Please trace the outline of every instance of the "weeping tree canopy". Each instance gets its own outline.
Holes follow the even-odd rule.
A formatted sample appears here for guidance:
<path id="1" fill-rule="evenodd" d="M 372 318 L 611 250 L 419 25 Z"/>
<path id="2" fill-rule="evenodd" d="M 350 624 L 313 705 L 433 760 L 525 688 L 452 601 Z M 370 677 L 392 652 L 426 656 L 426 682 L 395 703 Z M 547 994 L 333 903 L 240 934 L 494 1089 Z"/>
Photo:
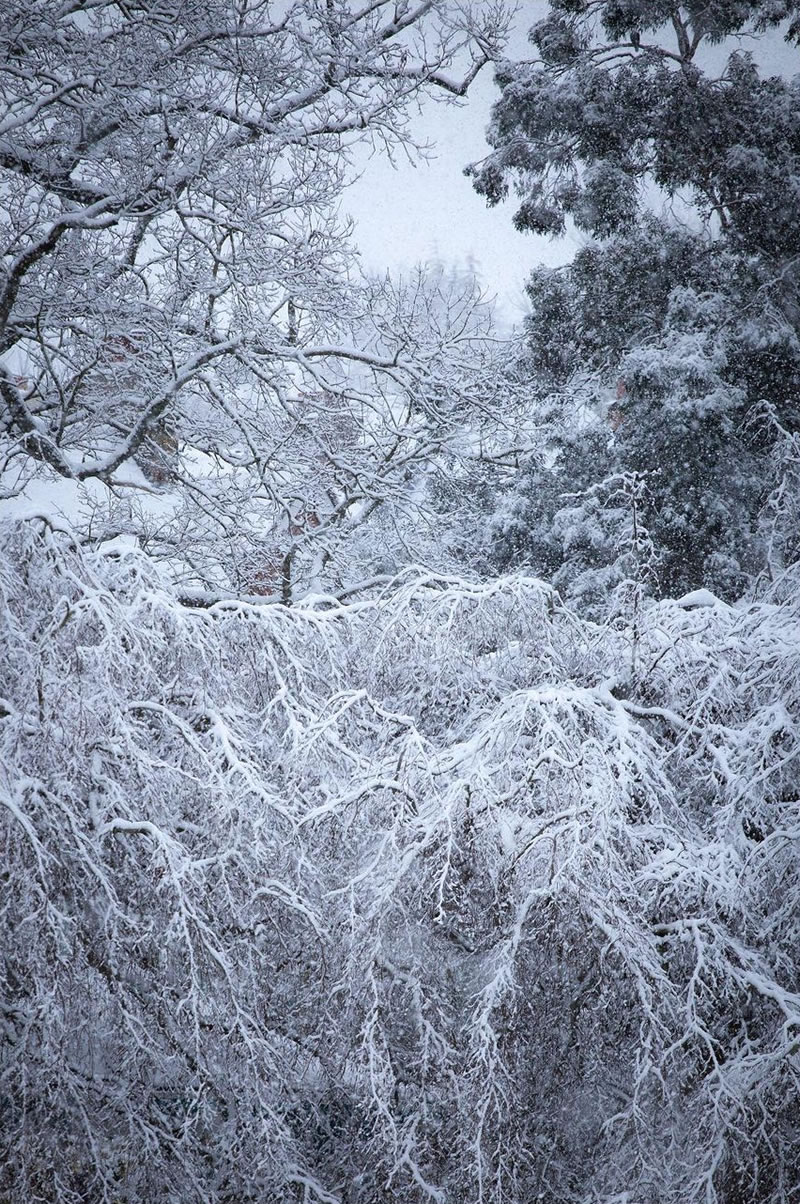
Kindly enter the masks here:
<path id="1" fill-rule="evenodd" d="M 790 1201 L 800 1166 L 796 1124 L 800 1062 L 798 863 L 798 705 L 800 614 L 775 598 L 739 610 L 705 597 L 651 605 L 641 617 L 632 683 L 630 638 L 574 618 L 538 580 L 511 576 L 482 586 L 409 572 L 372 601 L 287 607 L 228 602 L 187 609 L 147 556 L 81 551 L 69 537 L 36 519 L 4 532 L 2 634 L 10 669 L 0 719 L 4 845 L 3 1199 L 359 1200 L 590 1199 Z"/>

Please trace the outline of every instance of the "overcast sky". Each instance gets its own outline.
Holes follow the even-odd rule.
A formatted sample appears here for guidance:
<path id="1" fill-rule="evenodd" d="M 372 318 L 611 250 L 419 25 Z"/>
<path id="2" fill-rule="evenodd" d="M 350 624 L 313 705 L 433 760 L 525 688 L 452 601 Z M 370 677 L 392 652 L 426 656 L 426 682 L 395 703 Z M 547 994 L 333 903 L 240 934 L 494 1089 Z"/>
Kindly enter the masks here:
<path id="1" fill-rule="evenodd" d="M 416 140 L 433 144 L 430 158 L 412 163 L 401 153 L 392 167 L 382 147 L 358 160 L 362 176 L 344 194 L 342 209 L 356 220 L 356 241 L 368 269 L 397 271 L 417 263 L 439 258 L 448 266 L 462 266 L 474 257 L 483 286 L 497 298 L 505 318 L 515 322 L 525 310 L 524 282 L 537 262 L 562 263 L 571 259 L 577 244 L 572 240 L 553 240 L 516 232 L 512 224 L 514 200 L 490 210 L 463 173 L 465 166 L 484 157 L 489 149 L 484 136 L 492 104 L 498 95 L 491 66 L 485 67 L 463 105 L 427 104 L 423 113 L 411 120 L 411 129 Z M 546 11 L 546 4 L 538 2 L 525 4 L 507 52 L 512 59 L 529 57 L 532 51 L 526 35 L 528 27 Z"/>

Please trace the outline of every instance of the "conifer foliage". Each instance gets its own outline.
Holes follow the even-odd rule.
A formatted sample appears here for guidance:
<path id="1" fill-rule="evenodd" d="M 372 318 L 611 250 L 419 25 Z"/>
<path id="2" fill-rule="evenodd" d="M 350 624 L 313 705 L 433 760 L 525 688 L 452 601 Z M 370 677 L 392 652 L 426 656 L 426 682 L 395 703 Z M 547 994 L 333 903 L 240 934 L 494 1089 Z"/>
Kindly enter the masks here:
<path id="1" fill-rule="evenodd" d="M 555 431 L 546 471 L 532 464 L 498 531 L 498 560 L 503 566 L 525 558 L 539 571 L 557 571 L 570 596 L 598 601 L 608 596 L 619 537 L 597 515 L 596 492 L 614 473 L 644 473 L 647 483 L 646 519 L 660 566 L 652 587 L 667 595 L 706 585 L 730 600 L 738 596 L 769 560 L 761 516 L 772 486 L 775 445 L 758 417 L 765 406 L 775 411 L 783 428 L 797 431 L 800 364 L 796 208 L 800 133 L 797 80 L 765 75 L 748 46 L 781 46 L 780 35 L 797 39 L 785 8 L 765 5 L 575 4 L 556 0 L 530 35 L 537 54 L 531 62 L 501 64 L 497 77 L 501 90 L 488 135 L 494 151 L 472 170 L 478 190 L 494 204 L 515 186 L 521 200 L 514 221 L 520 229 L 559 234 L 569 219 L 590 239 L 566 269 L 535 271 L 529 284 L 528 363 L 544 396 L 560 396 L 564 438 Z"/>

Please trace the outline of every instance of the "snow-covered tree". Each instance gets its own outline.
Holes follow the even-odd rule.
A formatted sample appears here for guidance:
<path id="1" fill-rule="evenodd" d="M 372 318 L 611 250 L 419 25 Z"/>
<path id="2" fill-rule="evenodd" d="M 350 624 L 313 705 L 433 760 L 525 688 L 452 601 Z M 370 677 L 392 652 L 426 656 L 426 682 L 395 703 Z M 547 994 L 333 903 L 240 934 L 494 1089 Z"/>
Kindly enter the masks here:
<path id="1" fill-rule="evenodd" d="M 797 21 L 787 26 L 791 5 L 722 0 L 714 6 L 639 0 L 577 4 L 569 0 L 551 0 L 547 14 L 529 32 L 536 53 L 530 61 L 501 63 L 496 76 L 501 91 L 487 135 L 493 151 L 471 170 L 478 190 L 496 204 L 514 183 L 522 200 L 514 220 L 518 227 L 546 233 L 563 232 L 568 216 L 582 229 L 601 238 L 631 226 L 647 199 L 647 185 L 655 185 L 671 196 L 686 195 L 703 213 L 750 251 L 787 261 L 796 255 L 796 235 L 791 216 L 795 203 L 793 175 L 798 155 L 797 79 L 763 78 L 752 53 L 742 49 L 743 39 L 781 28 L 790 44 L 800 37 Z"/>
<path id="2" fill-rule="evenodd" d="M 483 585 L 409 572 L 373 601 L 268 606 L 226 600 L 199 609 L 180 605 L 163 573 L 137 549 L 80 549 L 69 536 L 35 518 L 4 529 L 2 635 L 8 669 L 0 714 L 3 827 L 3 1026 L 0 1053 L 3 1149 L 0 1195 L 7 1200 L 156 1200 L 494 1201 L 515 1204 L 532 1199 L 790 1204 L 800 1168 L 796 1123 L 800 1064 L 798 821 L 798 618 L 796 604 L 768 594 L 760 603 L 732 609 L 707 593 L 639 608 L 637 674 L 631 677 L 631 630 L 594 627 L 561 607 L 552 589 L 533 579 L 505 578 Z"/>
<path id="3" fill-rule="evenodd" d="M 647 473 L 649 496 L 647 523 L 661 561 L 659 588 L 669 594 L 704 585 L 730 599 L 738 596 L 766 563 L 759 516 L 773 483 L 768 475 L 774 451 L 763 423 L 757 438 L 752 420 L 766 402 L 788 432 L 799 427 L 800 339 L 794 193 L 798 166 L 797 79 L 765 78 L 740 39 L 768 33 L 774 41 L 788 12 L 783 6 L 722 4 L 713 7 L 652 3 L 577 5 L 556 0 L 530 34 L 536 53 L 529 62 L 501 64 L 497 77 L 501 91 L 487 136 L 494 150 L 473 170 L 477 189 L 493 204 L 515 187 L 522 201 L 514 220 L 519 228 L 559 234 L 569 220 L 592 238 L 565 269 L 534 271 L 530 284 L 529 361 L 549 399 L 562 395 L 564 438 L 555 437 L 545 470 L 536 462 L 523 475 L 513 519 L 497 546 L 501 565 L 518 547 L 539 572 L 555 569 L 572 580 L 571 545 L 586 545 L 599 570 L 594 592 L 601 594 L 612 567 L 614 539 L 603 539 L 592 507 L 579 514 L 568 494 L 594 489 L 610 473 Z M 668 201 L 673 208 L 668 220 L 648 212 Z M 584 405 L 580 430 L 574 421 L 575 398 Z"/>
<path id="4" fill-rule="evenodd" d="M 798 437 L 780 397 L 755 387 L 758 337 L 736 385 L 728 324 L 676 236 L 665 240 L 664 269 L 611 324 L 574 286 L 587 262 L 535 286 L 584 318 L 561 355 L 522 364 L 498 357 L 473 280 L 433 269 L 399 281 L 356 281 L 332 217 L 351 137 L 403 138 L 405 106 L 428 89 L 454 95 L 494 48 L 502 12 L 450 3 L 100 3 L 4 7 L 0 144 L 6 248 L 2 303 L 3 493 L 0 522 L 0 1204 L 431 1204 L 794 1204 L 800 1172 L 800 880 L 800 623 L 797 566 Z M 772 482 L 747 509 L 764 566 L 747 599 L 730 606 L 704 587 L 673 601 L 647 597 L 670 544 L 648 508 L 659 481 L 643 451 L 664 397 L 674 412 L 724 431 L 746 414 L 741 439 Z M 555 522 L 534 532 L 563 593 L 588 599 L 603 573 L 613 618 L 598 624 L 565 605 L 552 583 L 521 574 L 478 580 L 485 553 L 475 513 L 533 452 Z M 631 243 L 594 253 L 624 278 Z M 508 541 L 525 527 L 517 496 L 501 515 Z M 411 564 L 418 549 L 448 572 Z"/>
<path id="5" fill-rule="evenodd" d="M 3 402 L 3 488 L 13 492 L 44 471 L 71 484 L 92 539 L 125 531 L 170 561 L 187 586 L 292 596 L 311 587 L 347 532 L 377 508 L 405 498 L 416 466 L 435 457 L 455 427 L 453 410 L 473 402 L 472 371 L 486 358 L 485 329 L 467 313 L 480 303 L 467 288 L 441 307 L 432 323 L 409 292 L 361 279 L 336 214 L 354 143 L 411 143 L 406 114 L 425 95 L 456 102 L 499 46 L 506 19 L 501 5 L 350 3 L 334 0 L 200 4 L 175 0 L 155 5 L 8 3 L 2 4 L 0 163 L 4 274 L 0 304 L 0 390 Z"/>
<path id="6" fill-rule="evenodd" d="M 771 379 L 764 372 L 791 357 L 796 338 L 786 324 L 751 318 L 746 308 L 757 294 L 739 279 L 726 286 L 712 277 L 713 268 L 736 267 L 728 256 L 706 250 L 695 259 L 693 275 L 706 265 L 706 283 L 679 284 L 657 263 L 646 274 L 656 304 L 635 309 L 641 290 L 626 301 L 625 273 L 633 243 L 657 252 L 656 226 L 646 232 L 582 252 L 567 270 L 536 273 L 530 290 L 534 308 L 528 324 L 529 361 L 541 380 L 539 410 L 550 417 L 549 455 L 526 462 L 495 521 L 497 561 L 503 566 L 527 558 L 541 574 L 557 575 L 559 588 L 576 597 L 588 582 L 584 569 L 596 573 L 589 589 L 600 601 L 619 572 L 614 566 L 627 519 L 621 512 L 618 522 L 603 501 L 606 478 L 635 473 L 647 482 L 640 509 L 655 552 L 653 588 L 672 595 L 705 585 L 729 599 L 739 597 L 766 562 L 761 513 L 775 480 L 776 431 L 756 419 L 767 399 L 788 430 L 796 429 L 797 413 L 790 380 Z M 614 325 L 613 300 L 620 298 L 619 324 Z M 607 286 L 602 310 L 594 303 Z M 565 343 L 558 348 L 558 329 L 565 331 Z"/>

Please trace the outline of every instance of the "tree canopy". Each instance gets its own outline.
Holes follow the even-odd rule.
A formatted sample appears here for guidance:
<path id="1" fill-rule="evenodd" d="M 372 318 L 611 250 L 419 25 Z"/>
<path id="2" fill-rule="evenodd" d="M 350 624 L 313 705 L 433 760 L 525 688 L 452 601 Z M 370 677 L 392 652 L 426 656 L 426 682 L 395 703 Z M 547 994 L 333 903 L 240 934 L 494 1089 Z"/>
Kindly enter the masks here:
<path id="1" fill-rule="evenodd" d="M 406 111 L 425 94 L 456 100 L 495 52 L 505 20 L 501 6 L 348 4 L 310 0 L 278 6 L 254 0 L 234 5 L 173 1 L 131 9 L 114 3 L 3 5 L 1 169 L 4 279 L 0 301 L 0 386 L 11 449 L 9 471 L 20 481 L 36 459 L 64 481 L 89 482 L 88 497 L 115 496 L 93 533 L 128 533 L 182 567 L 187 586 L 291 595 L 309 589 L 353 525 L 404 497 L 416 466 L 428 463 L 452 432 L 455 411 L 471 404 L 471 377 L 489 357 L 485 314 L 473 289 L 393 285 L 361 278 L 336 214 L 351 148 L 358 139 L 391 145 L 407 140 Z M 170 503 L 138 506 L 148 484 L 170 494 Z M 436 323 L 419 320 L 438 304 Z"/>
<path id="2" fill-rule="evenodd" d="M 588 235 L 586 244 L 563 270 L 537 269 L 529 280 L 528 363 L 541 393 L 562 396 L 564 438 L 555 427 L 548 464 L 533 462 L 499 532 L 498 555 L 501 565 L 527 558 L 538 571 L 556 572 L 567 590 L 600 601 L 621 573 L 612 566 L 625 535 L 598 497 L 615 492 L 608 482 L 627 472 L 642 480 L 641 515 L 652 542 L 650 587 L 667 595 L 706 585 L 732 601 L 761 573 L 774 570 L 763 513 L 774 484 L 778 431 L 797 432 L 800 343 L 796 242 L 798 119 L 797 79 L 762 75 L 745 37 L 785 32 L 788 11 L 765 5 L 555 4 L 530 33 L 538 56 L 530 62 L 501 64 L 497 77 L 501 90 L 488 135 L 494 151 L 473 172 L 477 189 L 494 204 L 514 186 L 522 199 L 514 220 L 521 229 L 559 234 L 569 220 Z M 575 424 L 574 398 L 579 397 L 583 417 Z M 785 37 L 796 42 L 794 23 Z"/>

